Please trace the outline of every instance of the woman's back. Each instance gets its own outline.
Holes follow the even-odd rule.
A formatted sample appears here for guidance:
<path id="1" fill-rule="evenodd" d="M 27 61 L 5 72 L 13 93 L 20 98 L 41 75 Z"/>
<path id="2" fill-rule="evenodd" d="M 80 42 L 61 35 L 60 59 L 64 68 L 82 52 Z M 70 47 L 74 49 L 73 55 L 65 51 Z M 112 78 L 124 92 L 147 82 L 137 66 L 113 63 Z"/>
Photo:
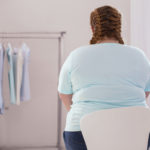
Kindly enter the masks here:
<path id="1" fill-rule="evenodd" d="M 70 110 L 67 115 L 67 118 L 65 131 L 80 131 L 80 120 L 82 116 L 93 111 L 104 109 L 108 109 L 118 107 L 123 107 L 134 106 L 139 105 L 148 107 L 145 100 L 145 91 L 150 91 L 150 64 L 148 59 L 142 50 L 138 48 L 132 46 L 116 43 L 103 43 L 99 44 L 96 44 L 84 46 L 78 48 L 72 51 L 64 63 L 61 70 L 60 74 L 58 90 L 60 93 L 69 94 L 73 94 L 72 99 L 73 103 Z"/>

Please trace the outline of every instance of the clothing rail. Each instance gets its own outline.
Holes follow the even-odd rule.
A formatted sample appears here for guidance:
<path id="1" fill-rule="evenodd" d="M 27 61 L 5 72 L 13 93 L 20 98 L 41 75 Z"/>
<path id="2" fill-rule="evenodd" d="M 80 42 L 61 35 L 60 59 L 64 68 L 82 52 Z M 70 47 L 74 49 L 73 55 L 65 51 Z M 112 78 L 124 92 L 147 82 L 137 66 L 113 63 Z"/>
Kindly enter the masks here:
<path id="1" fill-rule="evenodd" d="M 29 39 L 27 38 L 32 39 L 55 39 L 62 38 L 63 36 L 66 32 L 67 31 L 63 31 L 59 32 L 0 32 L 0 37 L 1 39 L 6 38 L 17 38 L 15 39 L 19 38 L 20 40 L 20 38 Z"/>
<path id="2" fill-rule="evenodd" d="M 67 32 L 65 31 L 56 31 L 58 32 L 50 31 L 43 31 L 41 32 L 0 32 L 0 34 L 63 34 Z"/>
<path id="3" fill-rule="evenodd" d="M 3 39 L 7 39 L 11 38 L 18 39 L 58 39 L 58 76 L 59 78 L 59 74 L 61 67 L 61 62 L 63 47 L 63 41 L 64 35 L 66 32 L 67 31 L 53 32 L 49 32 L 46 31 L 42 32 L 0 32 L 0 38 Z M 61 113 L 61 109 L 62 103 L 59 97 L 58 93 L 57 92 L 57 97 L 58 101 L 57 110 L 57 141 L 56 145 L 52 146 L 46 146 L 48 148 L 56 148 L 58 150 L 62 150 L 61 143 L 61 120 L 62 122 Z M 31 148 L 38 148 L 38 147 L 26 147 L 26 146 L 24 147 L 19 147 L 19 149 L 22 148 L 30 149 Z M 45 148 L 45 146 L 41 146 L 43 147 L 39 147 L 40 149 L 43 148 Z M 10 109 L 8 108 L 10 107 L 5 107 L 6 110 Z M 13 148 L 14 147 L 9 148 L 12 150 Z M 15 146 L 14 149 L 16 148 Z"/>

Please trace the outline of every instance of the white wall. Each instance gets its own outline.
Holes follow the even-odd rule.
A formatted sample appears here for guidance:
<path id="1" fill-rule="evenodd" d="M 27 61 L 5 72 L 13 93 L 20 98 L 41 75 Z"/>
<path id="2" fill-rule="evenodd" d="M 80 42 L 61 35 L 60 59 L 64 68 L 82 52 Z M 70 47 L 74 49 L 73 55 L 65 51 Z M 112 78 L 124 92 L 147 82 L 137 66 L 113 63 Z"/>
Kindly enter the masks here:
<path id="1" fill-rule="evenodd" d="M 149 17 L 150 11 L 150 1 L 144 0 L 132 0 L 131 3 L 131 18 L 130 16 L 131 22 L 130 20 L 131 28 L 131 44 L 140 48 L 144 51 L 149 60 L 150 60 L 150 41 L 149 43 L 150 35 L 150 21 Z M 150 98 L 149 96 L 148 101 L 149 107 L 150 105 Z"/>
<path id="2" fill-rule="evenodd" d="M 75 0 L 77 1 L 69 0 L 14 0 L 0 0 L 0 31 L 52 31 L 63 30 L 67 31 L 65 38 L 65 51 L 63 59 L 64 61 L 67 56 L 73 49 L 82 45 L 86 45 L 88 44 L 92 34 L 89 22 L 89 17 L 92 10 L 96 8 L 106 4 L 111 5 L 117 8 L 121 11 L 122 15 L 122 35 L 124 40 L 126 44 L 130 44 L 130 0 L 122 0 L 124 1 L 116 0 L 100 0 L 102 1 L 96 0 Z M 67 112 L 63 105 L 61 110 L 63 110 L 62 115 L 63 119 L 62 124 L 62 132 L 65 125 L 66 114 Z M 62 144 L 64 144 L 63 142 L 62 140 Z M 56 99 L 53 100 L 56 101 Z"/>
<path id="3" fill-rule="evenodd" d="M 149 43 L 150 35 L 150 21 L 149 17 L 150 11 L 150 1 L 144 0 L 132 0 L 131 3 L 131 18 L 130 16 L 131 22 L 131 41 L 132 45 L 138 46 L 138 47 L 142 48 L 148 57 L 150 58 L 150 51 L 149 53 L 150 45 L 150 41 Z"/>

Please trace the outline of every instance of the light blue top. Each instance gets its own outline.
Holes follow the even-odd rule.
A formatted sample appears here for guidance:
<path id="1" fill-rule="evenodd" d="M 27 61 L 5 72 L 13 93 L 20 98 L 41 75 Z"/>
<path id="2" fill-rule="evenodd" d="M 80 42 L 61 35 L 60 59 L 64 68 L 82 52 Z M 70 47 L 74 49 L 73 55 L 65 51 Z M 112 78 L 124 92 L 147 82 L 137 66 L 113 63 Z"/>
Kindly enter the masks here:
<path id="1" fill-rule="evenodd" d="M 80 131 L 80 118 L 89 113 L 98 110 L 105 109 L 109 109 L 117 107 L 142 106 L 148 107 L 145 100 L 145 91 L 150 91 L 150 63 L 144 52 L 139 48 L 129 45 L 124 45 L 117 43 L 97 43 L 99 44 L 88 45 L 82 46 L 77 48 L 71 52 L 63 64 L 60 72 L 59 77 L 58 92 L 65 94 L 73 94 L 72 99 L 73 103 L 70 110 L 67 114 L 65 131 Z"/>
<path id="2" fill-rule="evenodd" d="M 17 71 L 17 53 L 13 53 L 12 56 L 13 66 L 13 70 L 14 84 L 14 89 L 16 95 L 16 85 Z"/>
<path id="3" fill-rule="evenodd" d="M 29 66 L 30 54 L 30 50 L 28 46 L 24 43 L 22 46 L 23 59 L 23 63 L 22 78 L 21 86 L 20 97 L 21 95 L 20 100 L 23 101 L 27 101 L 31 99 L 30 88 L 29 72 Z"/>
<path id="4" fill-rule="evenodd" d="M 4 50 L 2 45 L 0 42 L 0 114 L 3 114 L 4 112 L 4 104 L 2 90 L 3 92 L 2 87 L 3 81 L 2 83 L 3 79 L 3 75 L 4 61 Z"/>
<path id="5" fill-rule="evenodd" d="M 14 66 L 13 61 L 13 51 L 10 43 L 8 43 L 8 47 L 6 51 L 7 51 L 7 55 L 9 67 L 8 75 L 9 81 L 10 96 L 10 100 L 11 104 L 16 104 L 16 98 L 15 91 L 15 87 L 14 72 L 14 68 L 13 64 Z"/>

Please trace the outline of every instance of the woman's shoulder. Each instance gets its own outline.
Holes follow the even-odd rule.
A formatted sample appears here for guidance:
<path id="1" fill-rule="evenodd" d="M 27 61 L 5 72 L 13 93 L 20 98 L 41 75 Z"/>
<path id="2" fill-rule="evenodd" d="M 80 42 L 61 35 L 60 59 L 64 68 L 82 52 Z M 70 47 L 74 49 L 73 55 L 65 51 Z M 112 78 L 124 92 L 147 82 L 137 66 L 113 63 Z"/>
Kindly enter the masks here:
<path id="1" fill-rule="evenodd" d="M 142 61 L 142 60 L 147 63 L 149 64 L 150 62 L 148 57 L 143 49 L 133 45 L 126 45 L 127 48 L 131 48 L 129 49 L 131 50 L 135 53 L 132 53 L 136 55 L 134 56 L 137 56 L 138 59 L 142 59 L 138 61 Z"/>
<path id="2" fill-rule="evenodd" d="M 139 52 L 143 54 L 144 54 L 144 50 L 138 47 L 137 46 L 124 44 L 124 45 L 126 48 L 130 48 L 131 49 Z"/>
<path id="3" fill-rule="evenodd" d="M 82 45 L 80 46 L 79 46 L 73 49 L 70 53 L 70 55 L 74 55 L 78 54 L 82 52 L 88 48 L 89 48 L 90 45 Z"/>
<path id="4" fill-rule="evenodd" d="M 112 43 L 103 43 L 101 44 L 96 44 L 82 45 L 78 47 L 77 47 L 71 51 L 71 55 L 74 55 L 85 51 L 85 50 L 98 48 L 102 47 L 100 48 L 109 48 L 106 46 L 111 46 L 112 49 L 113 45 L 112 47 L 113 44 L 115 49 L 117 48 L 115 47 L 131 50 L 135 55 L 136 53 L 145 57 L 147 57 L 143 49 L 140 48 L 136 46 L 127 44 Z"/>
<path id="5" fill-rule="evenodd" d="M 92 45 L 82 45 L 80 46 L 79 46 L 75 48 L 74 49 L 72 52 L 78 51 L 84 49 L 88 48 Z"/>

